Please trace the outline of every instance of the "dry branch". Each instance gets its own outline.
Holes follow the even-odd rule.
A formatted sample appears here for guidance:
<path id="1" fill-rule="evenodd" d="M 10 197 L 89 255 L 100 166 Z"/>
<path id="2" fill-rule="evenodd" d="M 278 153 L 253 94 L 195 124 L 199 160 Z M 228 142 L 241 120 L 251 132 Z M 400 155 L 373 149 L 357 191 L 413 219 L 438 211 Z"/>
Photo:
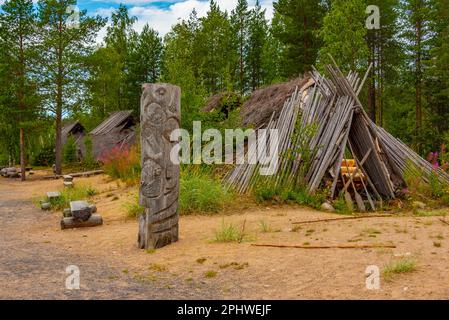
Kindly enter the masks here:
<path id="1" fill-rule="evenodd" d="M 397 217 L 393 215 L 365 215 L 361 216 L 356 216 L 350 217 L 336 218 L 326 219 L 316 220 L 312 220 L 297 222 L 291 223 L 297 225 L 308 224 L 324 222 L 332 222 L 336 221 L 353 220 L 363 219 L 378 218 L 388 218 Z"/>
<path id="2" fill-rule="evenodd" d="M 325 246 L 312 246 L 290 245 L 282 245 L 262 244 L 253 244 L 250 246 L 259 247 L 284 248 L 308 249 L 366 249 L 387 248 L 391 248 L 393 249 L 397 247 L 394 245 L 385 245 L 381 244 L 377 245 L 337 245 L 331 246 L 333 245 Z"/>

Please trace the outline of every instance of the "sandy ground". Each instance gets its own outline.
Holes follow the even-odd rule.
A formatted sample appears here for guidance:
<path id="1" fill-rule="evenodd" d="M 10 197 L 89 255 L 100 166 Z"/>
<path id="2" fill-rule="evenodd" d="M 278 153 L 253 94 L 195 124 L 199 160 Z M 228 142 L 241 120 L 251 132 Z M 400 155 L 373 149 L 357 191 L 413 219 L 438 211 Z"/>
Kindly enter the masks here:
<path id="1" fill-rule="evenodd" d="M 410 216 L 311 224 L 296 228 L 292 222 L 339 217 L 334 215 L 297 207 L 252 207 L 236 212 L 211 216 L 182 216 L 180 224 L 180 242 L 155 252 L 145 252 L 136 248 L 137 221 L 127 218 L 123 205 L 135 196 L 135 189 L 128 188 L 103 176 L 75 179 L 76 183 L 93 185 L 101 192 L 94 200 L 106 224 L 96 228 L 61 231 L 59 227 L 61 212 L 41 212 L 31 201 L 46 192 L 61 189 L 62 180 L 20 182 L 0 178 L 0 298 L 77 299 L 331 299 L 449 299 L 449 226 L 438 220 L 442 217 L 416 217 Z M 366 267 L 373 265 L 381 268 L 406 256 L 417 261 L 417 270 L 411 273 L 396 275 L 389 282 L 382 278 L 380 290 L 366 290 Z M 251 244 L 332 245 L 393 244 L 397 249 L 336 249 L 314 250 L 255 247 Z M 245 240 L 241 243 L 216 243 L 214 239 L 223 222 L 242 227 L 245 220 Z M 69 265 L 78 265 L 81 272 L 81 291 L 65 290 L 65 268 Z M 269 228 L 268 232 L 262 232 L 261 221 Z"/>

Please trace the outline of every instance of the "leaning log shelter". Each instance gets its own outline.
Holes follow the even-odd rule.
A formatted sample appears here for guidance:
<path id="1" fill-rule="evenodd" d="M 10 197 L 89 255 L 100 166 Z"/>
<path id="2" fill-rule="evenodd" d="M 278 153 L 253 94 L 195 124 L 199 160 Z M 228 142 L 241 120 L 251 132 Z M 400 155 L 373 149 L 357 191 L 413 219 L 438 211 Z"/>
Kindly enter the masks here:
<path id="1" fill-rule="evenodd" d="M 310 81 L 304 81 L 285 102 L 277 118 L 273 110 L 266 128 L 277 130 L 279 138 L 277 143 L 279 159 L 275 174 L 268 178 L 260 176 L 257 163 L 258 149 L 256 145 L 250 146 L 247 153 L 248 162 L 237 166 L 225 179 L 225 183 L 239 192 L 243 193 L 261 184 L 270 185 L 275 188 L 287 185 L 304 185 L 309 193 L 314 193 L 320 190 L 325 191 L 330 198 L 334 198 L 341 194 L 345 195 L 346 202 L 351 202 L 354 197 L 360 212 L 367 208 L 375 210 L 378 203 L 396 198 L 406 186 L 405 175 L 407 171 L 412 170 L 428 181 L 433 174 L 441 183 L 449 185 L 449 175 L 441 169 L 434 169 L 432 165 L 399 140 L 377 125 L 368 117 L 358 97 L 369 74 L 371 66 L 363 79 L 354 71 L 345 76 L 333 60 L 333 65 L 327 65 L 326 70 L 329 76 L 325 77 L 316 70 L 312 73 Z M 270 131 L 265 131 L 265 135 L 270 135 Z"/>
<path id="2" fill-rule="evenodd" d="M 89 134 L 92 140 L 93 148 L 93 154 L 96 160 L 99 160 L 115 148 L 123 149 L 132 146 L 136 140 L 136 127 L 137 121 L 130 110 L 125 111 L 119 111 L 113 113 Z"/>

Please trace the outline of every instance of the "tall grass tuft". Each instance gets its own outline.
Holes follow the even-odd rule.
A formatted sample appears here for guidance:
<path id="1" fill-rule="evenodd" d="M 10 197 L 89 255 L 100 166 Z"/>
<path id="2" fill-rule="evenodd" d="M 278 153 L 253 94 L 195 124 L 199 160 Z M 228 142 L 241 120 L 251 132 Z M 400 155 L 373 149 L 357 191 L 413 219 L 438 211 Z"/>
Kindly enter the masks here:
<path id="1" fill-rule="evenodd" d="M 223 243 L 236 242 L 241 242 L 244 237 L 243 231 L 236 227 L 234 224 L 230 223 L 229 224 L 225 223 L 224 219 L 223 218 L 222 223 L 220 229 L 216 231 L 215 236 L 215 242 Z"/>
<path id="2" fill-rule="evenodd" d="M 183 170 L 181 175 L 180 188 L 180 195 L 179 202 L 181 214 L 187 215 L 196 213 L 205 214 L 216 213 L 222 211 L 225 207 L 227 205 L 231 203 L 233 199 L 233 193 L 223 186 L 220 180 L 214 179 L 211 175 L 199 170 Z"/>
<path id="3" fill-rule="evenodd" d="M 416 262 L 415 260 L 406 258 L 408 259 L 403 259 L 399 261 L 392 263 L 388 265 L 384 268 L 382 273 L 386 281 L 390 281 L 396 274 L 410 273 L 415 271 L 417 269 Z"/>
<path id="4" fill-rule="evenodd" d="M 135 218 L 141 215 L 145 212 L 145 208 L 139 204 L 139 199 L 138 197 L 134 197 L 136 198 L 132 201 L 125 203 L 123 206 L 127 213 L 127 217 L 130 218 Z"/>

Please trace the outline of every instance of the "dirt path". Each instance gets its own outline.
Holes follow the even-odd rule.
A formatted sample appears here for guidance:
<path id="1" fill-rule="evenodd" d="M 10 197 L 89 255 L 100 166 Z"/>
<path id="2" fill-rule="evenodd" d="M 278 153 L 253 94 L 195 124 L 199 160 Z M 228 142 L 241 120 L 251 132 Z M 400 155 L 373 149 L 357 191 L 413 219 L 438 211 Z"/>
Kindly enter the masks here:
<path id="1" fill-rule="evenodd" d="M 337 217 L 333 215 L 297 207 L 243 207 L 234 213 L 206 216 L 182 216 L 180 222 L 180 242 L 155 252 L 138 251 L 136 244 L 137 220 L 127 219 L 123 204 L 135 197 L 136 191 L 102 176 L 76 180 L 75 184 L 89 184 L 96 187 L 100 194 L 93 199 L 105 221 L 102 227 L 61 231 L 59 227 L 61 212 L 42 212 L 33 206 L 31 199 L 62 187 L 61 181 L 31 181 L 24 183 L 0 178 L 0 298 L 123 299 L 449 299 L 449 228 L 435 216 L 408 216 L 310 224 L 296 228 L 292 222 Z M 380 290 L 366 290 L 366 267 L 376 265 L 380 270 L 405 258 L 414 259 L 417 268 L 413 272 L 395 275 L 390 282 L 382 277 Z M 312 250 L 253 247 L 252 244 L 328 245 L 387 244 L 396 244 L 396 249 Z M 213 239 L 224 223 L 240 229 L 246 220 L 245 239 L 242 243 L 218 243 Z M 65 289 L 65 267 L 76 264 L 81 270 L 81 291 L 69 291 Z"/>
<path id="2" fill-rule="evenodd" d="M 117 268 L 111 267 L 109 262 L 98 256 L 92 256 L 86 253 L 81 254 L 67 250 L 57 244 L 47 240 L 45 232 L 39 235 L 35 235 L 36 225 L 45 224 L 50 213 L 44 213 L 39 210 L 28 200 L 19 199 L 24 195 L 17 195 L 16 190 L 6 188 L 3 184 L 0 194 L 0 299 L 175 299 L 202 298 L 195 289 L 187 285 L 180 279 L 172 278 L 170 283 L 151 283 L 138 281 Z M 76 265 L 80 270 L 81 290 L 66 290 L 65 285 L 67 275 L 65 271 L 68 265 Z M 216 296 L 214 288 L 208 288 L 209 292 Z"/>

